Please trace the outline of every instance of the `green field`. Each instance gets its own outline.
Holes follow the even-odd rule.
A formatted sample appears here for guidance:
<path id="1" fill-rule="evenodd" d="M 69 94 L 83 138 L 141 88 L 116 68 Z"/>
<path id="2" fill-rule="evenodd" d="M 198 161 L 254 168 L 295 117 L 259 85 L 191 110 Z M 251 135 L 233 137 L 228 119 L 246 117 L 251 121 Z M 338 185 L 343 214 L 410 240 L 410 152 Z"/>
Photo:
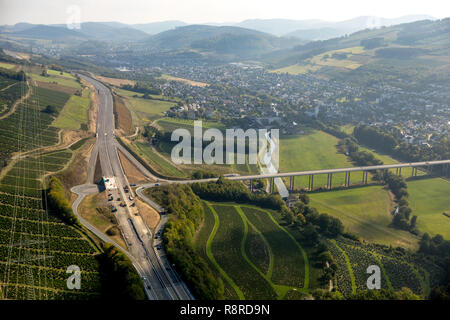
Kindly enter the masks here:
<path id="1" fill-rule="evenodd" d="M 271 70 L 268 72 L 275 73 L 287 73 L 295 75 L 308 73 L 308 72 L 317 70 L 321 67 L 309 65 L 302 65 L 296 64 L 294 65 L 293 65 L 277 69 Z"/>
<path id="2" fill-rule="evenodd" d="M 43 82 L 57 83 L 57 84 L 76 89 L 81 89 L 81 85 L 72 78 L 64 77 L 65 76 L 55 75 L 43 76 L 38 74 L 32 73 L 28 73 L 27 75 L 31 77 L 32 80 Z"/>
<path id="3" fill-rule="evenodd" d="M 306 251 L 287 229 L 280 225 L 274 216 L 275 212 L 252 206 L 226 203 L 205 202 L 205 220 L 195 239 L 195 245 L 197 250 L 210 264 L 217 276 L 221 277 L 225 286 L 225 299 L 283 299 L 287 292 L 294 290 L 301 292 L 308 292 L 311 281 L 316 284 L 316 279 L 310 279 L 312 273 L 316 278 L 317 274 L 309 263 Z"/>
<path id="4" fill-rule="evenodd" d="M 287 172 L 311 170 L 354 167 L 354 165 L 349 161 L 345 155 L 337 152 L 336 146 L 338 142 L 337 138 L 321 131 L 312 130 L 303 135 L 283 136 L 280 139 L 280 172 Z M 308 185 L 308 177 L 295 177 L 295 188 L 306 188 Z M 326 186 L 327 175 L 318 175 L 314 177 L 314 187 Z M 333 174 L 333 186 L 339 186 L 344 183 L 345 177 L 344 173 Z M 352 183 L 360 183 L 362 180 L 362 172 L 354 172 L 351 176 Z"/>
<path id="5" fill-rule="evenodd" d="M 8 63 L 0 62 L 0 68 L 11 69 L 13 69 L 16 65 Z"/>
<path id="6" fill-rule="evenodd" d="M 311 205 L 316 208 L 322 213 L 328 213 L 340 219 L 343 223 L 347 231 L 351 232 L 368 241 L 387 245 L 400 246 L 411 249 L 416 249 L 418 244 L 418 238 L 408 232 L 399 230 L 389 227 L 392 220 L 392 205 L 387 191 L 381 186 L 368 186 L 358 188 L 339 190 L 310 194 Z"/>
<path id="7" fill-rule="evenodd" d="M 444 236 L 445 239 L 450 239 L 450 218 L 443 215 L 443 211 L 450 215 L 450 182 L 440 178 L 434 178 L 432 179 L 426 179 L 407 181 L 410 206 L 413 211 L 412 214 L 418 216 L 417 224 L 418 228 L 421 232 L 426 232 L 432 235 L 440 234 Z"/>
<path id="8" fill-rule="evenodd" d="M 157 121 L 158 125 L 162 127 L 165 132 L 171 132 L 175 130 L 180 128 L 187 129 L 192 135 L 194 128 L 194 120 L 175 118 L 162 118 Z M 225 126 L 220 123 L 208 121 L 202 121 L 202 127 L 204 131 L 211 128 L 216 128 L 222 131 L 225 131 Z"/>
<path id="9" fill-rule="evenodd" d="M 50 75 L 54 76 L 58 76 L 66 78 L 75 80 L 76 78 L 71 74 L 66 72 L 62 72 L 62 75 L 61 72 L 56 70 L 48 69 L 47 72 Z"/>
<path id="10" fill-rule="evenodd" d="M 150 165 L 154 170 L 163 175 L 175 177 L 185 177 L 185 174 L 174 165 L 172 164 L 170 160 L 163 157 L 154 152 L 146 143 L 139 142 L 134 143 L 138 152 L 138 155 L 142 156 L 146 160 L 147 160 Z"/>
<path id="11" fill-rule="evenodd" d="M 88 110 L 91 104 L 89 95 L 91 90 L 84 89 L 81 97 L 73 94 L 59 115 L 52 124 L 55 127 L 63 129 L 71 129 L 75 130 L 80 129 L 82 124 L 87 124 L 88 120 Z"/>
<path id="12" fill-rule="evenodd" d="M 141 98 L 143 94 L 130 91 L 122 89 L 116 89 L 117 92 L 128 100 L 133 114 L 133 120 L 138 124 L 142 124 L 149 121 L 154 120 L 158 118 L 163 117 L 163 113 L 176 104 L 173 102 L 157 100 L 158 99 L 166 99 L 162 96 L 153 95 L 149 95 L 154 99 L 147 99 Z"/>

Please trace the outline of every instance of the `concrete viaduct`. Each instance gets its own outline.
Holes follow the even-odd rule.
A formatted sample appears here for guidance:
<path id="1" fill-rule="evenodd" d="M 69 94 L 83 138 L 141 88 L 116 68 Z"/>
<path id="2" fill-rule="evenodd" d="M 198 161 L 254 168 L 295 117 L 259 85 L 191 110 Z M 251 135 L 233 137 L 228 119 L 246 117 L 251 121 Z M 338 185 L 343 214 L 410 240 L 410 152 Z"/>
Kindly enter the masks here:
<path id="1" fill-rule="evenodd" d="M 238 181 L 248 181 L 264 179 L 270 179 L 270 192 L 274 193 L 274 178 L 285 178 L 289 177 L 289 190 L 293 191 L 295 183 L 295 177 L 300 176 L 309 176 L 308 185 L 308 189 L 309 191 L 313 190 L 314 184 L 314 176 L 323 174 L 327 174 L 327 188 L 331 189 L 333 178 L 333 174 L 338 173 L 345 173 L 344 187 L 350 186 L 350 178 L 352 172 L 363 172 L 362 184 L 368 184 L 368 173 L 378 171 L 383 175 L 390 169 L 396 169 L 396 174 L 401 175 L 402 168 L 412 168 L 411 173 L 412 176 L 417 176 L 418 167 L 427 168 L 427 172 L 431 166 L 442 165 L 443 175 L 448 175 L 448 166 L 450 160 L 441 160 L 437 161 L 432 161 L 409 163 L 402 163 L 386 165 L 368 166 L 344 168 L 305 171 L 284 173 L 264 174 L 257 175 L 237 176 L 227 177 L 227 179 Z M 250 183 L 252 190 L 254 185 Z"/>

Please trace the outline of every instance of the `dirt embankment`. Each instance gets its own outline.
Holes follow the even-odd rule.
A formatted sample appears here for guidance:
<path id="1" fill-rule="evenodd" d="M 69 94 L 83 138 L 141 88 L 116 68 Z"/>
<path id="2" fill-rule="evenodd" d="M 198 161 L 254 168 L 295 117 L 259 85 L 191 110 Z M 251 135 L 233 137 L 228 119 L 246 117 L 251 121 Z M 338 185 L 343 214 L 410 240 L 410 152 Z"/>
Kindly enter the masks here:
<path id="1" fill-rule="evenodd" d="M 126 79 L 112 78 L 100 76 L 97 75 L 96 78 L 105 83 L 119 87 L 122 85 L 134 85 L 135 83 L 134 81 Z"/>
<path id="2" fill-rule="evenodd" d="M 154 230 L 158 224 L 160 219 L 160 217 L 159 213 L 146 203 L 138 199 L 136 199 L 136 205 L 142 218 L 148 227 L 152 230 Z"/>
<path id="3" fill-rule="evenodd" d="M 128 159 L 122 152 L 118 150 L 119 157 L 125 174 L 127 177 L 129 182 L 139 184 L 137 183 L 147 182 L 150 180 L 140 172 Z"/>
<path id="4" fill-rule="evenodd" d="M 110 207 L 106 199 L 106 192 L 101 192 L 103 193 L 94 194 L 86 196 L 80 205 L 78 210 L 80 215 L 102 232 L 105 233 L 124 248 L 128 248 L 127 247 L 124 240 L 122 237 L 116 218 L 112 212 Z"/>
<path id="5" fill-rule="evenodd" d="M 91 139 L 86 141 L 84 145 L 79 149 L 76 152 L 75 158 L 69 167 L 65 170 L 57 174 L 57 176 L 62 182 L 67 190 L 74 186 L 86 183 L 89 167 L 89 161 L 92 150 L 95 143 L 95 139 Z M 69 200 L 72 202 L 76 199 L 76 195 L 69 192 L 70 196 Z"/>
<path id="6" fill-rule="evenodd" d="M 123 99 L 116 95 L 113 96 L 114 100 L 114 110 L 117 129 L 117 130 L 120 134 L 121 135 L 129 135 L 131 134 L 133 130 L 132 125 L 132 119 L 131 114 L 127 107 L 126 107 L 124 102 Z"/>
<path id="7" fill-rule="evenodd" d="M 89 82 L 82 80 L 82 84 L 89 88 L 91 92 L 90 97 L 91 102 L 91 106 L 88 111 L 88 132 L 92 133 L 96 133 L 97 117 L 99 103 L 99 99 L 97 93 L 95 89 Z"/>

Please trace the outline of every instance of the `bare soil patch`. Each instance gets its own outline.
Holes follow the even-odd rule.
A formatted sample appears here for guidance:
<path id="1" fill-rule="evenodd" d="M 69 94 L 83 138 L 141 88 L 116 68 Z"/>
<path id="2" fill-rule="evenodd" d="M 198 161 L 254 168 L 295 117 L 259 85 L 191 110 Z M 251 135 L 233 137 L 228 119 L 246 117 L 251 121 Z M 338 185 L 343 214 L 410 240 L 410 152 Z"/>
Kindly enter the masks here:
<path id="1" fill-rule="evenodd" d="M 129 182 L 132 183 L 139 183 L 148 181 L 148 178 L 145 177 L 128 159 L 122 152 L 118 150 L 119 157 L 125 174 L 127 177 Z"/>
<path id="2" fill-rule="evenodd" d="M 110 208 L 106 199 L 106 192 L 86 196 L 78 208 L 80 215 L 102 232 L 108 235 L 112 239 L 122 246 L 123 248 L 127 248 L 124 239 L 123 239 L 115 217 Z"/>
<path id="3" fill-rule="evenodd" d="M 132 130 L 132 121 L 131 114 L 129 110 L 125 105 L 123 99 L 116 95 L 114 95 L 114 109 L 116 122 L 119 132 L 120 130 L 123 135 L 130 135 Z"/>
<path id="4" fill-rule="evenodd" d="M 140 214 L 144 221 L 151 230 L 154 230 L 158 224 L 160 219 L 160 217 L 159 213 L 146 203 L 138 199 L 136 199 L 136 205 L 139 210 Z"/>
<path id="5" fill-rule="evenodd" d="M 97 75 L 96 77 L 101 81 L 112 85 L 120 87 L 122 85 L 134 85 L 135 83 L 134 81 L 126 79 L 112 78 L 100 76 Z"/>

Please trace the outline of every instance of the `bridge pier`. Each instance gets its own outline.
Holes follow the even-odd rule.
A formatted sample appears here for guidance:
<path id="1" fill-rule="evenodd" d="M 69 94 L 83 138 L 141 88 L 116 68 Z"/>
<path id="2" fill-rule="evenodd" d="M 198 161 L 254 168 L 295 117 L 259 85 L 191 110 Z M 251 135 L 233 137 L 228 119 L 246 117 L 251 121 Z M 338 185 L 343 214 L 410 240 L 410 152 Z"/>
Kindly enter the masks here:
<path id="1" fill-rule="evenodd" d="M 328 173 L 327 178 L 327 189 L 331 190 L 332 188 L 332 173 Z"/>
<path id="2" fill-rule="evenodd" d="M 295 183 L 295 176 L 291 176 L 290 179 L 290 184 L 289 188 L 292 193 L 294 191 Z"/>
<path id="3" fill-rule="evenodd" d="M 350 183 L 350 173 L 351 172 L 347 171 L 346 170 L 345 175 L 344 187 L 349 187 Z"/>
<path id="4" fill-rule="evenodd" d="M 253 194 L 253 180 L 249 180 L 250 184 L 250 189 Z"/>
<path id="5" fill-rule="evenodd" d="M 270 193 L 274 193 L 274 178 L 271 178 L 270 183 Z"/>
<path id="6" fill-rule="evenodd" d="M 313 190 L 314 176 L 315 175 L 309 175 L 309 179 L 308 190 L 311 191 Z"/>

